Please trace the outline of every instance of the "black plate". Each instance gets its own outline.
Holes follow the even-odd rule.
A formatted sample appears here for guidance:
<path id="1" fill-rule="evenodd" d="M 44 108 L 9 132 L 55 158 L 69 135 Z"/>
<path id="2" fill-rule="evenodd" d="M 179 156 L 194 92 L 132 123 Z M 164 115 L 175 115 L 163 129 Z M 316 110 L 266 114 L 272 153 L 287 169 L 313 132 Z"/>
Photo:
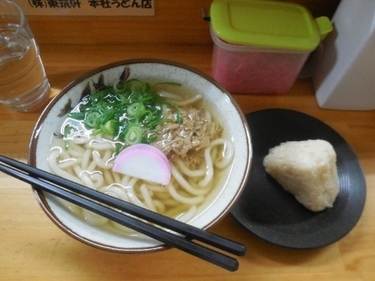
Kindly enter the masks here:
<path id="1" fill-rule="evenodd" d="M 233 216 L 246 228 L 255 235 L 267 241 L 277 245 L 295 249 L 311 249 L 328 245 L 344 237 L 355 226 L 361 215 L 364 207 L 366 194 L 366 184 L 362 169 L 354 152 L 343 138 L 335 131 L 327 125 L 314 117 L 296 111 L 281 109 L 270 109 L 254 112 L 246 116 L 250 129 L 253 147 L 253 156 L 249 179 L 246 187 L 238 202 L 234 207 L 232 211 Z M 287 192 L 272 178 L 265 171 L 263 165 L 263 158 L 268 154 L 269 149 L 286 141 L 299 141 L 309 139 L 322 139 L 331 143 L 337 153 L 337 164 L 340 183 L 340 190 L 333 207 L 317 213 L 308 210 L 295 199 L 293 195 Z"/>

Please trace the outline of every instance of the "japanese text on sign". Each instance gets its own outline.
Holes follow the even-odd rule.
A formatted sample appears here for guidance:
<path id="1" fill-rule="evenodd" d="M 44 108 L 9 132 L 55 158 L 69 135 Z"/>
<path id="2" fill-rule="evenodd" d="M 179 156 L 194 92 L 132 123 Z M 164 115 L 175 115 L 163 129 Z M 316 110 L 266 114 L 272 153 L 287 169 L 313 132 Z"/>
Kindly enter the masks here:
<path id="1" fill-rule="evenodd" d="M 26 1 L 22 0 L 15 0 L 22 8 L 26 14 L 31 15 L 91 15 L 103 16 L 108 15 L 150 16 L 155 15 L 154 4 L 154 0 L 30 0 Z"/>

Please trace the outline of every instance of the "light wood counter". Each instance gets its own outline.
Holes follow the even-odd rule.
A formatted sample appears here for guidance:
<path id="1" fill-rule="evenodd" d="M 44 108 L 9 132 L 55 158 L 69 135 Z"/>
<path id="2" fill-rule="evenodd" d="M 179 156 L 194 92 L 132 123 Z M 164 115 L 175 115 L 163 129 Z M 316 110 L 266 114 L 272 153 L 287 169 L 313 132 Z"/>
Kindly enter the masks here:
<path id="1" fill-rule="evenodd" d="M 266 243 L 255 237 L 236 222 L 230 214 L 209 230 L 246 244 L 248 251 L 247 255 L 239 258 L 240 266 L 238 271 L 231 273 L 174 249 L 155 253 L 134 255 L 110 253 L 87 246 L 71 238 L 55 226 L 47 217 L 34 199 L 30 186 L 10 177 L 0 173 L 0 280 L 68 280 L 73 281 L 114 280 L 225 280 L 242 281 L 249 280 L 264 281 L 315 280 L 370 281 L 375 279 L 375 111 L 360 112 L 323 110 L 317 106 L 312 85 L 309 80 L 299 80 L 288 94 L 280 95 L 233 95 L 245 114 L 265 108 L 284 108 L 298 110 L 318 118 L 332 127 L 345 138 L 357 154 L 366 176 L 367 186 L 367 200 L 363 214 L 356 227 L 343 239 L 324 248 L 302 251 L 286 249 Z M 155 45 L 142 46 L 132 45 L 60 45 L 46 44 L 41 46 L 41 52 L 51 84 L 56 91 L 85 72 L 101 65 L 120 60 L 146 57 L 172 60 L 187 64 L 209 74 L 210 69 L 212 45 L 171 46 Z M 0 154 L 26 161 L 30 136 L 39 113 L 15 113 L 0 105 Z"/>

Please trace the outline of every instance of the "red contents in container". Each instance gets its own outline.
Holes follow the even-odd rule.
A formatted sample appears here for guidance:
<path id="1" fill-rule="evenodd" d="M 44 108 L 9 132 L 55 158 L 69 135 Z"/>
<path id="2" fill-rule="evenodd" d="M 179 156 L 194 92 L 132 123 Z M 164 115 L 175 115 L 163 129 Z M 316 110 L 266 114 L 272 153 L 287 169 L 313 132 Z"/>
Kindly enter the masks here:
<path id="1" fill-rule="evenodd" d="M 214 44 L 212 71 L 213 78 L 216 80 L 229 91 L 235 93 L 271 93 L 278 94 L 287 92 L 293 85 L 301 69 L 309 54 L 310 53 L 292 53 L 257 51 L 253 52 L 233 51 L 226 50 Z"/>

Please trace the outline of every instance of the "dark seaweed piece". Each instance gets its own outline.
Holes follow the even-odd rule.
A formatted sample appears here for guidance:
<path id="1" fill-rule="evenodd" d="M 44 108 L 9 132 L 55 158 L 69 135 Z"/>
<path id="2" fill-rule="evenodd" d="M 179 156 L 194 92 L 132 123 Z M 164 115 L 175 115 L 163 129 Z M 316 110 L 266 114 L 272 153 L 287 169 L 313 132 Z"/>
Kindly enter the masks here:
<path id="1" fill-rule="evenodd" d="M 119 80 L 124 81 L 128 79 L 130 75 L 130 71 L 129 66 L 125 66 L 124 69 L 119 78 Z"/>
<path id="2" fill-rule="evenodd" d="M 60 132 L 54 132 L 53 135 L 55 137 L 61 139 L 64 137 L 62 133 Z"/>
<path id="3" fill-rule="evenodd" d="M 86 96 L 90 95 L 91 93 L 91 89 L 89 83 L 87 83 L 81 94 L 81 96 L 80 100 L 81 100 Z"/>
<path id="4" fill-rule="evenodd" d="M 73 109 L 72 104 L 71 98 L 70 100 L 69 98 L 67 102 L 60 111 L 60 114 L 59 112 L 58 117 L 62 117 L 68 113 Z"/>
<path id="5" fill-rule="evenodd" d="M 104 82 L 104 76 L 102 73 L 99 77 L 98 82 L 96 82 L 92 81 L 92 84 L 95 90 L 95 92 L 98 91 L 102 90 L 103 88 L 107 87 Z M 125 66 L 119 78 L 120 81 L 125 81 L 129 78 L 130 74 L 130 70 L 129 66 Z M 62 108 L 60 114 L 57 116 L 61 117 L 70 112 L 73 108 L 71 105 L 71 100 L 69 99 L 67 104 Z M 91 91 L 90 83 L 88 82 L 83 90 L 81 94 L 80 100 L 81 102 L 84 98 L 84 97 L 88 96 L 92 94 Z"/>
<path id="6" fill-rule="evenodd" d="M 97 83 L 93 82 L 93 85 L 96 91 L 98 91 L 104 88 L 105 87 L 107 86 L 104 83 L 104 77 L 102 73 L 99 77 L 98 81 Z"/>

